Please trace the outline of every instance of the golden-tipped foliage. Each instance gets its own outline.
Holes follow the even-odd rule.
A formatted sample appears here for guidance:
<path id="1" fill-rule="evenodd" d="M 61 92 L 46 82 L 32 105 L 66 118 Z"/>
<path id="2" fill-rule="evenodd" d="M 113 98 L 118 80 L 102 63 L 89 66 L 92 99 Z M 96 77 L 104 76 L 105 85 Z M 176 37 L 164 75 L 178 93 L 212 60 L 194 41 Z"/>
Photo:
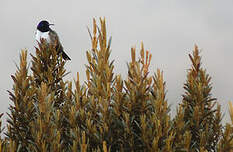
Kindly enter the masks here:
<path id="1" fill-rule="evenodd" d="M 229 102 L 229 112 L 232 124 L 233 124 L 233 107 L 232 102 Z"/>
<path id="2" fill-rule="evenodd" d="M 32 85 L 35 87 L 39 87 L 43 81 L 45 83 L 48 85 L 48 92 L 54 92 L 56 99 L 54 105 L 58 106 L 66 101 L 64 94 L 65 90 L 65 82 L 63 81 L 63 77 L 67 74 L 65 69 L 64 66 L 66 62 L 62 59 L 62 57 L 57 55 L 57 51 L 56 50 L 55 45 L 50 44 L 48 46 L 46 40 L 42 39 L 41 38 L 41 42 L 38 43 L 39 48 L 36 48 L 36 56 L 31 55 L 32 57 L 32 65 L 31 69 L 33 73 L 32 76 Z"/>
<path id="3" fill-rule="evenodd" d="M 46 41 L 42 39 L 38 44 L 40 48 L 36 48 L 36 56 L 32 56 L 32 68 L 31 66 L 32 73 L 30 76 L 28 73 L 27 56 L 27 51 L 22 51 L 20 58 L 20 66 L 12 78 L 14 82 L 13 88 L 13 92 L 9 92 L 10 98 L 13 102 L 13 105 L 10 106 L 10 112 L 8 122 L 8 129 L 6 135 L 12 140 L 19 151 L 47 151 L 49 150 L 54 151 L 52 146 L 59 146 L 63 139 L 56 141 L 59 136 L 65 137 L 65 133 L 60 130 L 62 130 L 61 125 L 65 119 L 62 114 L 58 119 L 56 113 L 61 104 L 65 102 L 68 97 L 66 99 L 66 94 L 67 90 L 63 78 L 65 75 L 64 62 L 61 57 L 57 55 L 56 49 L 51 45 L 47 45 Z"/>
<path id="4" fill-rule="evenodd" d="M 201 58 L 199 54 L 199 50 L 196 44 L 193 53 L 193 55 L 189 55 L 190 59 L 192 63 L 192 67 L 188 70 L 187 79 L 186 83 L 184 84 L 185 94 L 183 95 L 183 99 L 181 104 L 182 108 L 178 113 L 183 113 L 181 116 L 184 122 L 179 122 L 181 118 L 177 117 L 175 122 L 177 126 L 177 129 L 179 129 L 179 125 L 183 125 L 180 131 L 177 135 L 178 136 L 183 133 L 190 133 L 191 139 L 189 150 L 196 151 L 204 150 L 211 151 L 216 151 L 217 145 L 220 138 L 222 134 L 222 130 L 221 119 L 222 118 L 220 110 L 220 105 L 215 106 L 217 102 L 215 97 L 214 99 L 211 94 L 211 90 L 212 88 L 210 82 L 211 78 L 207 73 L 206 75 L 206 70 L 201 67 Z"/>
<path id="5" fill-rule="evenodd" d="M 232 125 L 231 125 L 227 123 L 225 127 L 225 132 L 224 130 L 223 136 L 220 141 L 218 145 L 218 151 L 223 152 L 227 151 L 228 152 L 233 152 L 233 129 Z"/>
<path id="6" fill-rule="evenodd" d="M 33 140 L 31 134 L 30 122 L 33 121 L 35 114 L 35 108 L 32 101 L 34 100 L 33 98 L 36 91 L 36 89 L 31 88 L 31 78 L 28 74 L 27 55 L 27 51 L 23 50 L 20 56 L 20 65 L 17 70 L 15 74 L 11 76 L 14 82 L 12 92 L 8 91 L 10 96 L 10 100 L 14 103 L 9 107 L 10 113 L 8 114 L 9 118 L 7 121 L 8 123 L 8 129 L 6 134 L 10 139 L 14 141 L 14 145 L 17 147 L 22 147 L 20 148 L 24 150 L 27 148 L 30 141 Z"/>
<path id="7" fill-rule="evenodd" d="M 211 96 L 210 76 L 206 72 L 201 66 L 201 59 L 197 45 L 190 57 L 192 65 L 187 74 L 187 80 L 184 86 L 185 91 L 182 101 L 173 120 L 171 119 L 169 111 L 170 111 L 166 97 L 166 86 L 163 77 L 163 73 L 158 69 L 154 75 L 150 75 L 149 70 L 152 57 L 149 51 L 145 50 L 142 42 L 138 60 L 136 57 L 136 48 L 131 48 L 131 61 L 127 64 L 128 68 L 128 74 L 126 80 L 123 80 L 120 74 L 114 74 L 114 60 L 110 60 L 111 48 L 111 38 L 108 39 L 105 20 L 101 18 L 99 27 L 93 18 L 93 30 L 88 29 L 91 39 L 91 49 L 86 54 L 88 63 L 86 66 L 86 80 L 84 84 L 80 83 L 78 71 L 73 90 L 71 81 L 65 82 L 63 79 L 66 74 L 65 66 L 66 62 L 57 53 L 56 49 L 53 44 L 48 44 L 43 38 L 38 44 L 35 55 L 31 55 L 32 59 L 32 67 L 27 66 L 27 52 L 23 50 L 20 56 L 20 65 L 17 69 L 15 75 L 12 75 L 13 83 L 13 89 L 9 93 L 12 102 L 8 116 L 6 138 L 0 140 L 0 151 L 38 152 L 51 152 L 78 151 L 85 152 L 94 151 L 98 152 L 123 151 L 189 152 L 201 151 L 199 152 L 214 151 L 224 152 L 232 149 L 232 125 L 227 124 L 224 133 L 220 123 L 222 115 L 218 104 L 216 107 L 216 99 Z"/>

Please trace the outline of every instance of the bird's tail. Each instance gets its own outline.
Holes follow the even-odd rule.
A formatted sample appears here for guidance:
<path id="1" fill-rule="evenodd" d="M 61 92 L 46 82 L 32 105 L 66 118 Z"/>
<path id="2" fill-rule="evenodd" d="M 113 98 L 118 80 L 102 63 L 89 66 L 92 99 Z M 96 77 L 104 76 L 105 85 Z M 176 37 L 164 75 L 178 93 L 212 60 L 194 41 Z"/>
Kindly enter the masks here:
<path id="1" fill-rule="evenodd" d="M 69 56 L 63 51 L 62 52 L 62 56 L 64 60 L 71 60 Z"/>

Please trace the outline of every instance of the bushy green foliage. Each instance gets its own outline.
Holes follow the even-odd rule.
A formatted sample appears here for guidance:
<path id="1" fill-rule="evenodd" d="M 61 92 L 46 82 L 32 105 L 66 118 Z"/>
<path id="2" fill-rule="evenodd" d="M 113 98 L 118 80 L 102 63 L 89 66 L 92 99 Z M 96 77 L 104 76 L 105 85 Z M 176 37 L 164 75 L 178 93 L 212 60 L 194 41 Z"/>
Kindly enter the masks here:
<path id="1" fill-rule="evenodd" d="M 32 59 L 32 65 L 30 68 L 27 63 L 27 51 L 22 51 L 20 58 L 20 65 L 17 69 L 15 75 L 12 75 L 13 83 L 13 89 L 9 92 L 11 103 L 7 123 L 6 137 L 0 140 L 0 151 L 38 152 L 91 151 L 137 151 L 176 152 L 217 151 L 221 152 L 230 151 L 233 145 L 232 137 L 232 125 L 227 124 L 225 128 L 221 125 L 221 121 L 222 115 L 220 106 L 216 104 L 216 99 L 212 97 L 211 92 L 210 78 L 205 69 L 201 67 L 201 61 L 198 48 L 195 46 L 193 54 L 189 56 L 193 66 L 188 71 L 186 83 L 184 85 L 185 92 L 174 119 L 171 119 L 170 110 L 166 98 L 166 87 L 163 78 L 163 73 L 158 69 L 154 75 L 149 73 L 149 68 L 152 56 L 149 51 L 145 51 L 143 44 L 141 44 L 140 55 L 136 60 L 136 49 L 131 47 L 131 60 L 128 64 L 128 76 L 124 81 L 120 75 L 114 73 L 114 61 L 110 61 L 111 47 L 111 39 L 107 38 L 105 19 L 100 19 L 100 26 L 98 27 L 94 18 L 93 23 L 93 32 L 89 32 L 91 39 L 91 49 L 86 52 L 88 63 L 86 66 L 86 80 L 84 84 L 80 84 L 79 73 L 72 89 L 72 81 L 65 82 L 63 79 L 66 74 L 65 66 L 66 62 L 57 53 L 54 45 L 49 45 L 43 39 L 38 44 L 35 55 L 31 55 Z"/>

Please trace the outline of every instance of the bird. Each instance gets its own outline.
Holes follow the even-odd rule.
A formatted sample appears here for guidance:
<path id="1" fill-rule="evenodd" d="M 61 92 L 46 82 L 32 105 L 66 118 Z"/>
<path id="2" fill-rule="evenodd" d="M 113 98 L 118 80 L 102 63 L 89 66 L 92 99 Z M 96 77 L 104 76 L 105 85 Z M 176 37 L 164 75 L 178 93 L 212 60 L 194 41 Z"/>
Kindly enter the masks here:
<path id="1" fill-rule="evenodd" d="M 41 39 L 42 38 L 46 40 L 48 44 L 56 44 L 55 48 L 57 49 L 58 54 L 62 53 L 62 58 L 65 60 L 71 60 L 69 56 L 64 52 L 63 47 L 59 40 L 58 34 L 53 30 L 49 27 L 52 25 L 53 25 L 55 24 L 50 24 L 48 21 L 44 20 L 42 20 L 42 22 L 41 20 L 37 26 L 36 35 L 36 39 L 39 43 Z"/>

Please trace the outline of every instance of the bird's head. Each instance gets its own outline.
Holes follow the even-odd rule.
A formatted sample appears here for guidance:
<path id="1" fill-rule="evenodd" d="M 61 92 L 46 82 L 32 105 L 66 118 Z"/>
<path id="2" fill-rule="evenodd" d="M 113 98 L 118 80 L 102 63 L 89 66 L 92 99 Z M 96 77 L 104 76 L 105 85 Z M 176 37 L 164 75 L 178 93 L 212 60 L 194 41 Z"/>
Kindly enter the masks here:
<path id="1" fill-rule="evenodd" d="M 50 24 L 48 21 L 44 20 L 42 21 L 38 24 L 37 29 L 42 32 L 48 32 L 50 29 L 50 27 L 48 26 L 53 25 L 55 24 Z"/>

